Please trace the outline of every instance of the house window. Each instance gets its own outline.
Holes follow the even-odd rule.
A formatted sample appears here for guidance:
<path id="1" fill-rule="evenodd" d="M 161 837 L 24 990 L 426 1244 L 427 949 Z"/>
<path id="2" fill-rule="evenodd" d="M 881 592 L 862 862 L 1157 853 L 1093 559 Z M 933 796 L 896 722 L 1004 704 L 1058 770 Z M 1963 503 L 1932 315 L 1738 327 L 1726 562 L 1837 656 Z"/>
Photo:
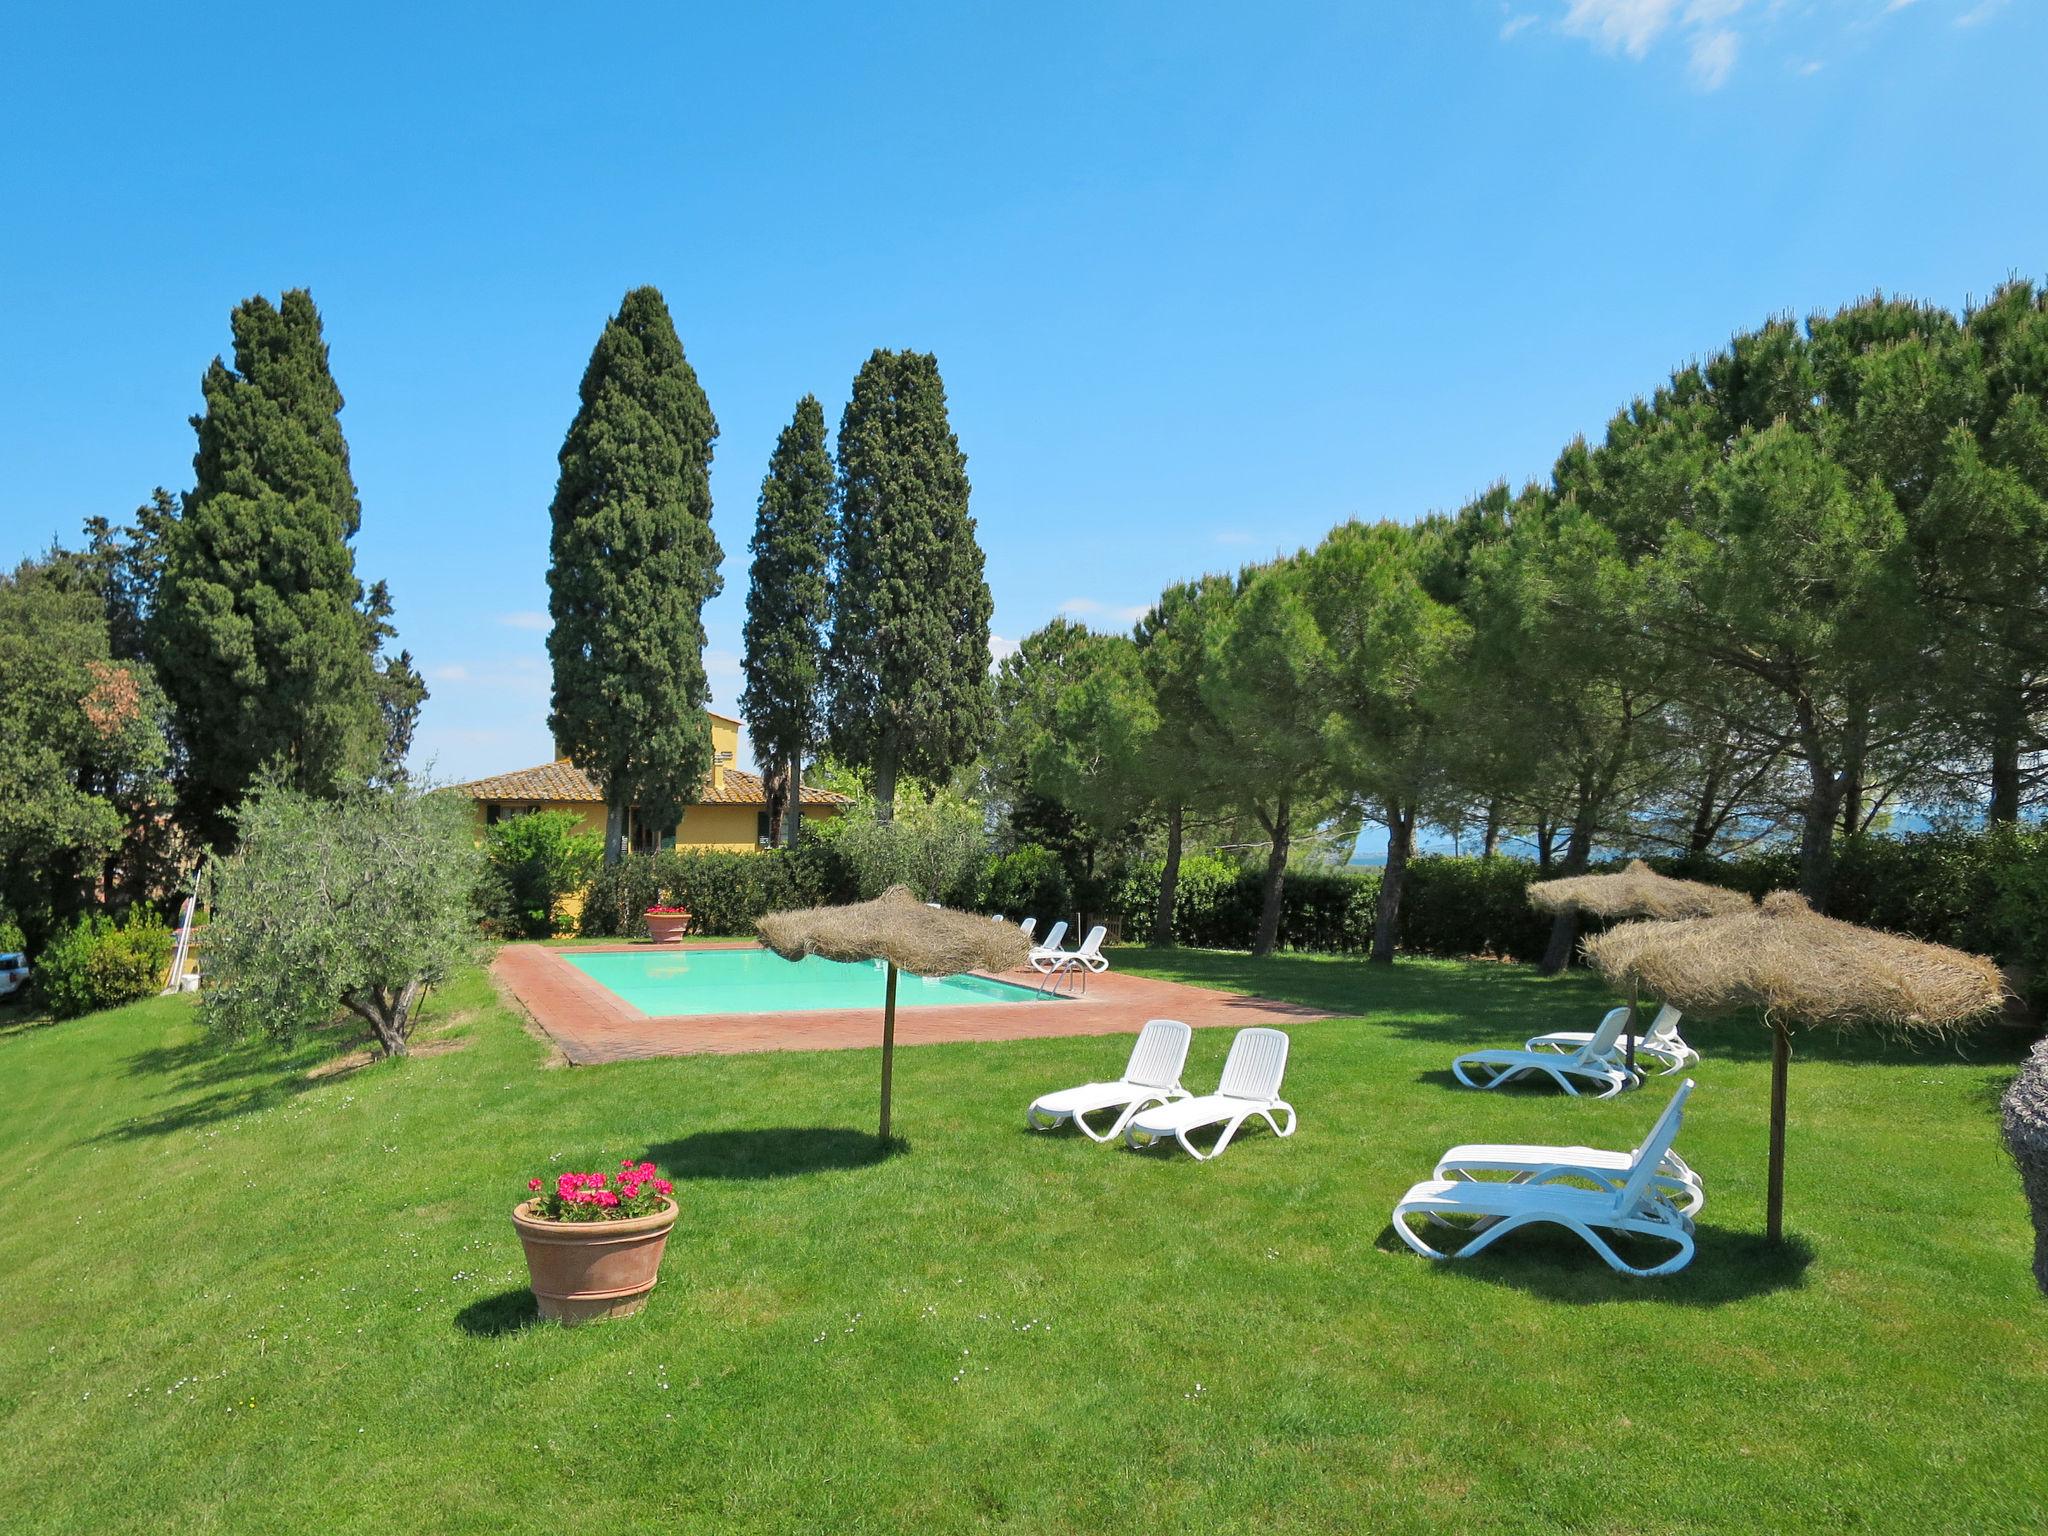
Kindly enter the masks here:
<path id="1" fill-rule="evenodd" d="M 484 806 L 484 820 L 486 826 L 495 826 L 501 821 L 501 806 L 495 802 L 486 802 Z"/>
<path id="2" fill-rule="evenodd" d="M 632 853 L 649 854 L 659 851 L 662 841 L 660 829 L 643 823 L 637 812 L 632 816 L 630 845 Z"/>
<path id="3" fill-rule="evenodd" d="M 773 833 L 769 812 L 764 810 L 757 814 L 757 842 L 760 847 L 772 847 L 774 842 Z"/>

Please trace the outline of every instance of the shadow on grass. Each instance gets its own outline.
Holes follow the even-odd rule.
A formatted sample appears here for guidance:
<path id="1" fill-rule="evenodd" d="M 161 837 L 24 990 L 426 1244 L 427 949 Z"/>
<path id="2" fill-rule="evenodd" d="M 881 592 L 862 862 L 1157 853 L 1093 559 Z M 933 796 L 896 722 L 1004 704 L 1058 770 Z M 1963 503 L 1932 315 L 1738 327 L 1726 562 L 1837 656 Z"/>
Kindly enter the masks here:
<path id="1" fill-rule="evenodd" d="M 1591 1304 L 1624 1301 L 1703 1307 L 1717 1306 L 1799 1287 L 1815 1255 L 1810 1244 L 1795 1234 L 1776 1244 L 1761 1232 L 1729 1229 L 1703 1223 L 1695 1229 L 1696 1253 L 1688 1267 L 1668 1277 L 1645 1279 L 1616 1274 L 1575 1236 L 1557 1227 L 1534 1227 L 1513 1233 L 1472 1260 L 1435 1263 L 1446 1276 L 1523 1291 L 1546 1300 L 1568 1304 Z M 1388 1223 L 1373 1242 L 1379 1250 L 1416 1263 L 1433 1263 L 1412 1252 Z M 1630 1263 L 1657 1263 L 1672 1252 L 1668 1244 L 1617 1245 Z M 1433 1246 L 1442 1233 L 1431 1232 L 1427 1236 Z"/>
<path id="2" fill-rule="evenodd" d="M 909 1151 L 909 1143 L 899 1135 L 884 1143 L 872 1132 L 840 1127 L 783 1127 L 701 1132 L 650 1147 L 644 1156 L 673 1179 L 764 1180 L 873 1166 Z"/>
<path id="3" fill-rule="evenodd" d="M 1136 972 L 1199 985 L 1224 987 L 1358 1017 L 1405 1038 L 1443 1045 L 1448 1055 L 1484 1048 L 1520 1048 L 1528 1037 L 1553 1029 L 1593 1029 L 1606 1009 L 1619 1001 L 1597 974 L 1578 968 L 1550 977 L 1525 964 L 1468 964 L 1404 956 L 1389 968 L 1348 956 L 1286 954 L 1260 960 L 1242 952 L 1129 948 L 1117 956 Z M 1993 1023 L 1947 1040 L 1905 1040 L 1868 1030 L 1805 1030 L 1794 1035 L 1795 1059 L 1872 1064 L 1996 1064 L 2021 1060 L 2032 1041 L 2028 1032 Z M 1687 1018 L 1681 1031 L 1708 1059 L 1764 1064 L 1771 1055 L 1771 1036 L 1753 1016 L 1715 1020 Z"/>
<path id="4" fill-rule="evenodd" d="M 539 1317 L 536 1299 L 529 1288 L 518 1288 L 481 1299 L 462 1309 L 455 1317 L 455 1324 L 462 1331 L 475 1337 L 497 1337 L 520 1332 L 534 1325 Z"/>
<path id="5" fill-rule="evenodd" d="M 222 1040 L 207 1034 L 180 1044 L 146 1046 L 123 1057 L 123 1068 L 131 1077 L 159 1079 L 165 1084 L 163 1108 L 130 1118 L 90 1139 L 100 1142 L 146 1139 L 213 1124 L 280 1106 L 334 1078 L 308 1076 L 308 1068 L 354 1038 L 323 1029 L 289 1046 L 262 1039 Z"/>

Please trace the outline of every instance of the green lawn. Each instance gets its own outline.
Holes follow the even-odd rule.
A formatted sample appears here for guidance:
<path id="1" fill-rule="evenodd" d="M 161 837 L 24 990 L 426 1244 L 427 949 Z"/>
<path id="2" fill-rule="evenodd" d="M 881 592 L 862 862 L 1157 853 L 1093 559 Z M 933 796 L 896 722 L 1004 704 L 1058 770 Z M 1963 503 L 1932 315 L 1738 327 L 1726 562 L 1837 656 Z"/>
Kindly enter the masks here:
<path id="1" fill-rule="evenodd" d="M 1124 966 L 1293 998 L 1351 1015 L 1294 1029 L 1292 1141 L 1249 1130 L 1213 1165 L 1025 1132 L 1021 1112 L 1034 1092 L 1117 1070 L 1126 1041 L 1085 1039 L 908 1048 L 897 1055 L 898 1156 L 874 1158 L 875 1052 L 761 1055 L 557 1069 L 475 975 L 436 1000 L 426 1028 L 462 1049 L 311 1079 L 333 1047 L 212 1049 L 179 999 L 60 1025 L 0 1027 L 0 1529 L 25 1532 L 342 1531 L 2039 1531 L 2048 1521 L 2048 1304 L 2031 1290 L 2025 1208 L 1996 1136 L 1996 1101 L 2020 1050 L 2011 1038 L 1921 1053 L 1810 1039 L 1793 1065 L 1788 1247 L 1761 1241 L 1767 1058 L 1753 1026 L 1687 1029 L 1706 1054 L 1682 1146 L 1709 1186 L 1697 1261 L 1669 1281 L 1620 1280 L 1569 1239 L 1510 1239 L 1469 1267 L 1428 1265 L 1388 1233 L 1390 1203 L 1454 1139 L 1634 1142 L 1671 1083 L 1606 1104 L 1456 1089 L 1444 1070 L 1455 1049 L 1592 1023 L 1606 1000 L 1597 983 L 1505 966 L 1122 952 Z M 648 1155 L 677 1177 L 684 1206 L 658 1291 L 640 1319 L 570 1332 L 535 1325 L 507 1215 L 529 1173 Z M 1187 1077 L 1212 1085 L 1229 1032 L 1200 1031 Z"/>

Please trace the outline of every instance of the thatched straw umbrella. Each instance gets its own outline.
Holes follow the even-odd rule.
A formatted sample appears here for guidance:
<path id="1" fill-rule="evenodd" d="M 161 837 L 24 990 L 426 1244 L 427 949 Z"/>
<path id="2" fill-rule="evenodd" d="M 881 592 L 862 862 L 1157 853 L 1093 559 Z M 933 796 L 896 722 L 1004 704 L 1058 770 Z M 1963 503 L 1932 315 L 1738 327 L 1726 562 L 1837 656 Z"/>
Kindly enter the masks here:
<path id="1" fill-rule="evenodd" d="M 1758 1010 L 1773 1035 L 1768 1231 L 1774 1240 L 1782 1237 L 1786 1077 L 1791 1051 L 1789 1025 L 1847 1027 L 1861 1022 L 1910 1033 L 1942 1033 L 2000 1008 L 2005 993 L 1999 971 L 1988 959 L 1819 916 L 1795 893 L 1780 890 L 1751 910 L 1688 921 L 1628 923 L 1593 938 L 1584 946 L 1589 959 L 1612 982 L 1638 985 L 1684 1009 L 1708 1016 Z"/>
<path id="2" fill-rule="evenodd" d="M 1747 911 L 1754 905 L 1749 898 L 1731 889 L 1660 875 L 1641 860 L 1633 860 L 1619 873 L 1593 874 L 1532 883 L 1526 891 L 1532 907 L 1557 915 L 1572 913 L 1604 919 L 1694 919 Z M 1633 1072 L 1637 1034 L 1637 993 L 1632 983 L 1627 1041 L 1627 1063 Z"/>
<path id="3" fill-rule="evenodd" d="M 925 905 L 906 887 L 896 885 L 868 903 L 774 912 L 757 919 L 757 929 L 765 945 L 787 960 L 798 961 L 811 954 L 846 963 L 881 959 L 887 963 L 879 1134 L 885 1141 L 889 1135 L 898 970 L 929 977 L 949 976 L 972 970 L 1003 972 L 1026 963 L 1031 943 L 1017 926 L 962 912 Z"/>
<path id="4" fill-rule="evenodd" d="M 2037 1044 L 2003 1101 L 2003 1129 L 2006 1146 L 2018 1165 L 2036 1233 L 2034 1272 L 2039 1288 L 2048 1295 L 2048 1039 Z"/>

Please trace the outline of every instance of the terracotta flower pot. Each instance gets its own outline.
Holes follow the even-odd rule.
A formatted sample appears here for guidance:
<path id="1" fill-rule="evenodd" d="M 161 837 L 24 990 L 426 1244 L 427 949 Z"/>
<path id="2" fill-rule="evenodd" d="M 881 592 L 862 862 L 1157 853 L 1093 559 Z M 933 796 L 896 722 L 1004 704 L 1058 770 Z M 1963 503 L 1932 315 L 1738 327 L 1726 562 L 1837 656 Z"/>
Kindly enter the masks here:
<path id="1" fill-rule="evenodd" d="M 690 913 L 684 911 L 671 913 L 647 913 L 646 917 L 650 938 L 657 943 L 675 942 L 685 936 L 690 920 Z"/>
<path id="2" fill-rule="evenodd" d="M 679 1207 L 670 1199 L 664 1211 L 650 1216 L 613 1221 L 557 1222 L 534 1216 L 531 1200 L 514 1207 L 512 1218 L 523 1245 L 541 1318 L 570 1326 L 603 1319 L 629 1316 L 641 1309 L 658 1278 L 658 1268 Z"/>

